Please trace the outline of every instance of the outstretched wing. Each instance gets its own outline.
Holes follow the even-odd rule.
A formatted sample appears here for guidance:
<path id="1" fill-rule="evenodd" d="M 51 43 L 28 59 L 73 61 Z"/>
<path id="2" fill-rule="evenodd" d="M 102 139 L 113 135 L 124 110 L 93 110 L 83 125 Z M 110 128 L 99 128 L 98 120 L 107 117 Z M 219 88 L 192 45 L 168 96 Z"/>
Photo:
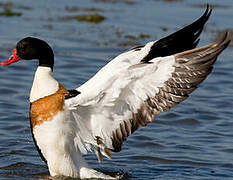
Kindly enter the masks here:
<path id="1" fill-rule="evenodd" d="M 212 70 L 212 66 L 216 60 L 217 56 L 226 48 L 230 41 L 227 33 L 222 40 L 207 46 L 182 52 L 182 50 L 174 50 L 175 54 L 162 57 L 153 56 L 144 62 L 145 57 L 149 55 L 152 51 L 156 53 L 155 44 L 160 41 L 154 42 L 150 42 L 143 47 L 135 48 L 122 54 L 117 57 L 104 67 L 92 78 L 76 90 L 82 93 L 74 98 L 67 99 L 66 104 L 69 108 L 70 118 L 75 124 L 77 131 L 75 142 L 81 151 L 84 152 L 89 149 L 89 144 L 94 145 L 98 159 L 102 161 L 102 154 L 110 158 L 111 151 L 120 151 L 123 141 L 136 130 L 141 126 L 144 126 L 153 120 L 155 115 L 167 110 L 184 100 L 196 88 L 198 84 L 202 82 Z M 175 46 L 175 41 L 172 45 Z"/>

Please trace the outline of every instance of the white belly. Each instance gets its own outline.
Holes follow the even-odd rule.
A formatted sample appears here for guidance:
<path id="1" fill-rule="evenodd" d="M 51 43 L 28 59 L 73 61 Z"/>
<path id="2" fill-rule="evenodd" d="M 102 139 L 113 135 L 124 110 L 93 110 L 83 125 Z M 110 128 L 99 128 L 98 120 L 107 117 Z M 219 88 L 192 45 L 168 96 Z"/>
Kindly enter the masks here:
<path id="1" fill-rule="evenodd" d="M 33 133 L 37 144 L 43 155 L 47 161 L 50 173 L 52 176 L 57 175 L 64 175 L 74 177 L 79 177 L 79 173 L 80 167 L 86 167 L 86 163 L 83 160 L 80 152 L 74 144 L 75 130 L 73 127 L 71 122 L 65 118 L 65 111 L 57 113 L 53 120 L 44 122 L 43 124 L 37 126 L 33 129 Z"/>

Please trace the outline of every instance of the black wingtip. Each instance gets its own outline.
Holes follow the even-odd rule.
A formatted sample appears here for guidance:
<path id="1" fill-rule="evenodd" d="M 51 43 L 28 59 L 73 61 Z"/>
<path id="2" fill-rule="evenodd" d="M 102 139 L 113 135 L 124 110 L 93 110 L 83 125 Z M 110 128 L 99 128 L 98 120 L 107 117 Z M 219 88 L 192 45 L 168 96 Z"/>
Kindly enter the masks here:
<path id="1" fill-rule="evenodd" d="M 208 20 L 212 12 L 212 9 L 208 3 L 206 6 L 206 9 L 202 16 L 195 22 L 202 22 L 203 26 L 204 26 L 204 25 Z"/>
<path id="2" fill-rule="evenodd" d="M 204 13 L 207 18 L 207 20 L 208 20 L 212 12 L 212 9 L 210 5 L 208 3 L 206 9 L 205 13 Z"/>
<path id="3" fill-rule="evenodd" d="M 212 10 L 212 9 L 208 3 L 205 11 L 202 16 L 197 19 L 197 20 L 183 28 L 178 31 L 173 33 L 168 36 L 161 39 L 156 42 L 155 42 L 147 56 L 146 56 L 140 61 L 143 62 L 148 62 L 152 59 L 156 57 L 162 57 L 167 56 L 184 51 L 192 49 L 196 47 L 199 41 L 199 37 L 201 33 L 203 30 L 204 26 L 208 20 L 211 14 Z"/>

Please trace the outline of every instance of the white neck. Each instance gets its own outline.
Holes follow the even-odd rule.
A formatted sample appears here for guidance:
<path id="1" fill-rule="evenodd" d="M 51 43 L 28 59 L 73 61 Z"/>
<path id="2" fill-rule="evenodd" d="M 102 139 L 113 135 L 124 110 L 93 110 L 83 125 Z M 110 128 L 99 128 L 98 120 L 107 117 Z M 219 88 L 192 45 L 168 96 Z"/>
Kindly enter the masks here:
<path id="1" fill-rule="evenodd" d="M 55 93 L 56 92 L 57 92 L 59 85 L 57 81 L 52 77 L 52 71 L 50 67 L 46 67 L 38 66 L 37 70 L 36 70 L 33 83 L 30 94 L 30 101 L 31 103 L 39 99 L 44 97 Z"/>

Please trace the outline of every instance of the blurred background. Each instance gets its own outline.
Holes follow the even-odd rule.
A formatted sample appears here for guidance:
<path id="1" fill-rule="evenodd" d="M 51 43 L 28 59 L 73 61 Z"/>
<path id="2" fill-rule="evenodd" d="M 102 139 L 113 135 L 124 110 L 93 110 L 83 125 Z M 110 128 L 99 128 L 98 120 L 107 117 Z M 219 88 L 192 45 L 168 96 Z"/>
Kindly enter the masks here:
<path id="1" fill-rule="evenodd" d="M 53 48 L 55 55 L 54 77 L 68 89 L 76 88 L 93 76 L 97 71 L 114 57 L 128 49 L 138 45 L 143 45 L 149 41 L 159 39 L 191 23 L 203 14 L 208 2 L 214 10 L 202 34 L 199 46 L 208 44 L 220 38 L 227 29 L 233 34 L 233 1 L 225 0 L 132 0 L 43 0 L 37 1 L 31 0 L 0 0 L 0 57 L 1 61 L 6 59 L 19 40 L 28 36 L 38 37 L 48 42 Z M 105 159 L 102 165 L 98 163 L 94 154 L 89 154 L 85 156 L 92 167 L 106 172 L 120 172 L 124 174 L 125 179 L 206 179 L 233 179 L 233 170 L 233 87 L 232 71 L 233 65 L 233 42 L 228 49 L 223 52 L 216 63 L 214 71 L 200 87 L 191 95 L 189 99 L 169 111 L 157 116 L 154 122 L 134 133 L 124 144 L 121 152 L 113 154 L 113 161 Z M 29 122 L 29 94 L 32 83 L 34 72 L 37 66 L 37 61 L 23 61 L 7 67 L 0 67 L 0 179 L 49 179 L 49 174 L 46 166 L 39 157 L 32 140 Z"/>

